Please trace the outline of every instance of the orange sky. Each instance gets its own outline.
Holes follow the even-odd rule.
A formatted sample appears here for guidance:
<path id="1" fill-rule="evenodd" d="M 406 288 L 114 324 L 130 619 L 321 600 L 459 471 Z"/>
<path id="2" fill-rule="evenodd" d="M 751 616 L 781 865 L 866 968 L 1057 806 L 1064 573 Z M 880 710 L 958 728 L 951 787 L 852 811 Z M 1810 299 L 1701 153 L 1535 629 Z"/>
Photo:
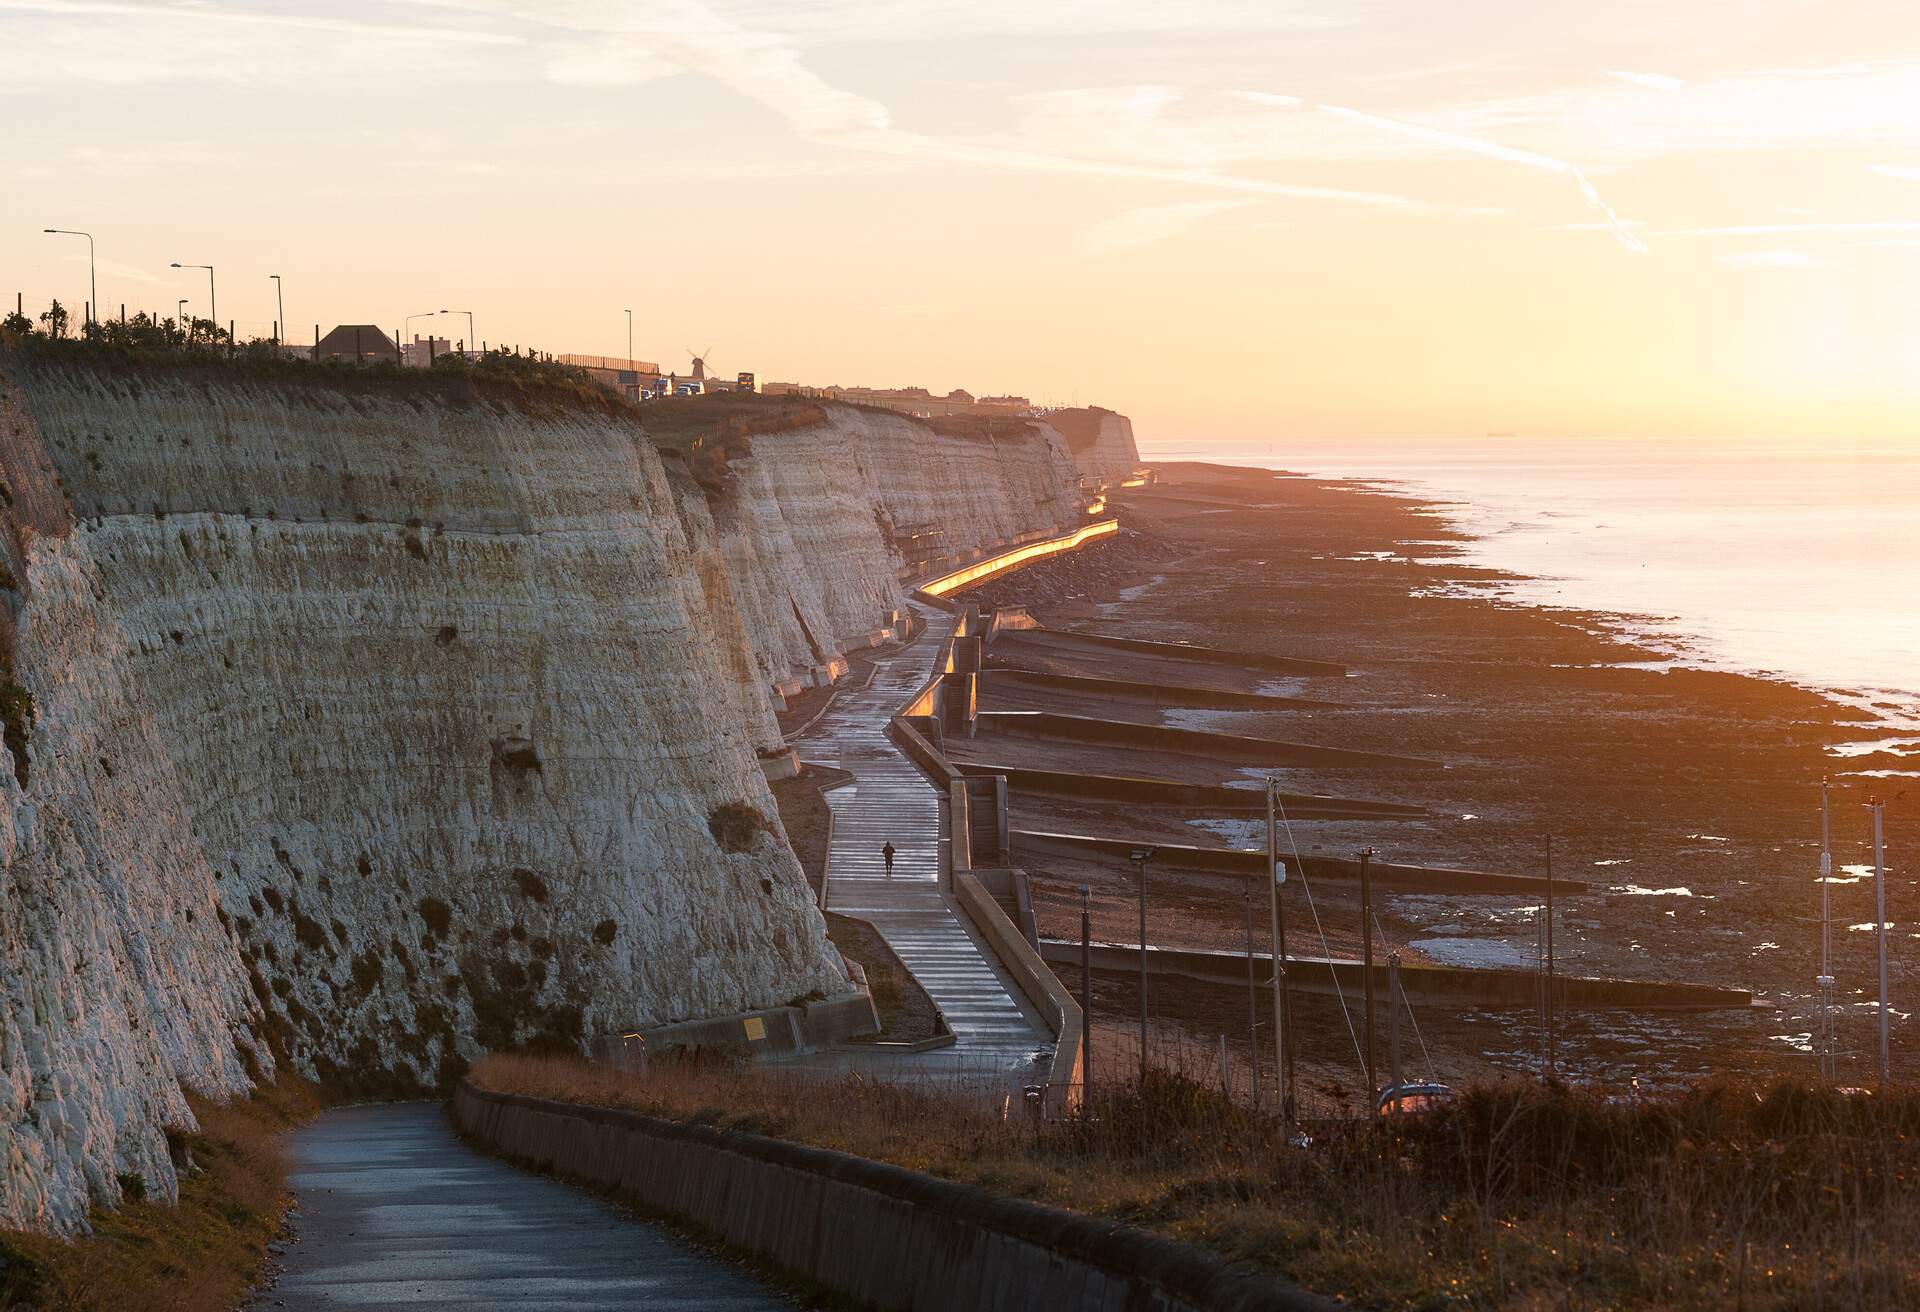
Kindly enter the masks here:
<path id="1" fill-rule="evenodd" d="M 1145 446 L 1280 442 L 1290 436 L 1444 434 L 1918 434 L 1920 415 L 1920 10 L 1908 3 L 1644 0 L 1578 8 L 1507 0 L 1193 0 L 1189 3 L 854 0 L 429 0 L 328 4 L 0 0 L 1 268 L 32 305 L 86 299 L 85 242 L 40 234 L 49 225 L 95 232 L 102 302 L 171 311 L 183 295 L 205 314 L 205 277 L 168 269 L 170 260 L 218 265 L 221 317 L 265 334 L 280 272 L 295 340 L 333 324 L 471 307 L 480 337 L 565 351 L 623 354 L 631 305 L 639 356 L 683 367 L 690 348 L 765 378 L 1013 392 L 1130 412 Z"/>

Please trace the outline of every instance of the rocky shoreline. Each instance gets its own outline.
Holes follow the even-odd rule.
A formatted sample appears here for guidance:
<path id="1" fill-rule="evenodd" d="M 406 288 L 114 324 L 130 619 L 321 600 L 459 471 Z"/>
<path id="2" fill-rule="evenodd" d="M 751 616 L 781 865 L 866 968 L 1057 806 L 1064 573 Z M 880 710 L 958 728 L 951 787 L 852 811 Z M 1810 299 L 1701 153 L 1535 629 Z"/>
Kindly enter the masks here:
<path id="1" fill-rule="evenodd" d="M 1838 758 L 1831 749 L 1873 734 L 1864 713 L 1773 679 L 1687 669 L 1628 638 L 1625 617 L 1529 606 L 1486 595 L 1504 576 L 1454 560 L 1448 546 L 1464 540 L 1431 503 L 1371 485 L 1201 465 L 1162 466 L 1160 485 L 1114 498 L 1128 534 L 1067 561 L 1040 565 L 970 594 L 982 602 L 1026 603 L 1048 626 L 1240 648 L 1347 664 L 1339 711 L 1204 713 L 1214 727 L 1235 733 L 1445 759 L 1440 775 L 1367 781 L 1367 796 L 1427 806 L 1429 818 L 1386 825 L 1324 822 L 1295 826 L 1303 853 L 1340 854 L 1370 843 L 1389 859 L 1519 872 L 1555 871 L 1593 886 L 1556 918 L 1556 951 L 1562 971 L 1741 985 L 1767 997 L 1772 1008 L 1677 1017 L 1571 1013 L 1562 1025 L 1558 1068 L 1579 1078 L 1648 1084 L 1719 1072 L 1810 1071 L 1817 950 L 1819 778 L 1878 764 L 1871 756 Z M 1377 908 L 1390 941 L 1441 961 L 1523 965 L 1535 959 L 1539 910 L 1524 899 L 1394 896 Z M 1872 881 L 1844 869 L 1832 889 L 1843 1081 L 1871 1084 L 1874 1016 Z M 1453 1080 L 1538 1069 L 1541 1045 L 1532 1013 L 1469 1012 L 1419 1018 L 1435 1074 Z M 1244 930 L 1239 894 L 1167 888 L 1153 936 L 1190 945 L 1239 946 Z M 1920 1058 L 1901 1058 L 1903 957 L 1911 956 L 1914 880 L 1889 876 L 1896 1076 L 1920 1074 Z M 1195 998 L 1164 995 L 1168 1043 L 1210 1049 L 1226 1000 L 1197 989 Z M 1034 871 L 1042 933 L 1077 935 L 1080 871 Z M 1302 1016 L 1299 1031 L 1332 1083 L 1355 1063 L 1335 1007 Z M 1861 789 L 1835 793 L 1835 867 L 1869 862 Z M 1096 893 L 1096 936 L 1133 939 L 1130 879 Z M 1122 1044 L 1134 997 L 1112 980 L 1099 1005 Z M 1317 903 L 1327 925 L 1356 917 L 1344 892 L 1321 890 Z M 1303 770 L 1283 777 L 1302 791 L 1353 791 Z M 1897 853 L 1912 824 L 1889 812 L 1889 846 Z M 1243 1002 L 1229 1044 L 1246 1051 Z"/>

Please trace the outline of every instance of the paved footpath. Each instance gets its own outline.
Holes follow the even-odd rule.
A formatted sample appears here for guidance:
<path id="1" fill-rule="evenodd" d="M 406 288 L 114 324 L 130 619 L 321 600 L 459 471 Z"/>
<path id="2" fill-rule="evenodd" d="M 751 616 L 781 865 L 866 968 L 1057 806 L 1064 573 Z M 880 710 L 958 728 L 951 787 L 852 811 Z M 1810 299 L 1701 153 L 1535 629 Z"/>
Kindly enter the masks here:
<path id="1" fill-rule="evenodd" d="M 843 689 L 826 713 L 794 744 L 803 760 L 838 766 L 854 775 L 854 782 L 826 794 L 835 817 L 827 868 L 827 909 L 872 922 L 942 1011 L 957 1037 L 953 1047 L 894 1061 L 925 1075 L 990 1076 L 995 1084 L 1045 1078 L 1038 1060 L 1050 1056 L 1053 1037 L 1028 1007 L 940 886 L 946 799 L 886 733 L 890 719 L 928 679 L 941 645 L 955 624 L 955 616 L 915 603 L 926 628 L 917 640 L 880 665 L 870 686 Z M 890 840 L 897 851 L 892 878 L 886 878 L 881 848 Z"/>
<path id="2" fill-rule="evenodd" d="M 742 1269 L 714 1259 L 660 1228 L 635 1221 L 585 1191 L 508 1166 L 459 1142 L 438 1104 L 411 1103 L 345 1108 L 326 1113 L 293 1136 L 297 1242 L 286 1248 L 278 1281 L 251 1304 L 255 1312 L 288 1309 L 514 1309 L 518 1312 L 609 1312 L 613 1309 L 684 1309 L 712 1312 L 789 1308 L 795 1305 Z"/>

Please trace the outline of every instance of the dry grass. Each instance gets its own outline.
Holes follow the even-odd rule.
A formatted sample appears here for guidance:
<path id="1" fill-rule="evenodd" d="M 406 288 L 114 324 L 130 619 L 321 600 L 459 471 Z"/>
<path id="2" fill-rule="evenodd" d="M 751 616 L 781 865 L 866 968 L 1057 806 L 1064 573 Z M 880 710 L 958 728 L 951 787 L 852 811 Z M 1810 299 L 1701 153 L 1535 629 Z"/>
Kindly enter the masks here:
<path id="1" fill-rule="evenodd" d="M 288 1199 L 285 1181 L 284 1131 L 315 1116 L 321 1103 L 314 1087 L 288 1075 L 250 1096 L 224 1105 L 191 1098 L 201 1131 L 180 1137 L 175 1159 L 183 1162 L 178 1206 L 155 1201 L 127 1201 L 114 1211 L 97 1210 L 91 1219 L 93 1234 L 71 1242 L 21 1232 L 0 1232 L 0 1308 L 60 1312 L 222 1312 L 235 1307 L 263 1274 L 267 1245 L 280 1230 Z"/>
<path id="2" fill-rule="evenodd" d="M 1041 1127 L 953 1093 L 849 1081 L 830 1090 L 765 1068 L 657 1067 L 644 1077 L 568 1060 L 490 1057 L 473 1074 L 483 1087 L 637 1110 L 674 1119 L 726 1125 L 865 1155 L 989 1189 L 1142 1225 L 1265 1265 L 1306 1286 L 1376 1308 L 1895 1308 L 1920 1304 L 1920 1095 L 1848 1097 L 1802 1085 L 1711 1083 L 1674 1097 L 1612 1104 L 1586 1092 L 1518 1083 L 1467 1091 L 1456 1109 L 1411 1124 L 1396 1138 L 1367 1123 L 1323 1123 L 1308 1148 L 1289 1147 L 1281 1125 L 1171 1072 L 1101 1094 L 1089 1116 Z"/>

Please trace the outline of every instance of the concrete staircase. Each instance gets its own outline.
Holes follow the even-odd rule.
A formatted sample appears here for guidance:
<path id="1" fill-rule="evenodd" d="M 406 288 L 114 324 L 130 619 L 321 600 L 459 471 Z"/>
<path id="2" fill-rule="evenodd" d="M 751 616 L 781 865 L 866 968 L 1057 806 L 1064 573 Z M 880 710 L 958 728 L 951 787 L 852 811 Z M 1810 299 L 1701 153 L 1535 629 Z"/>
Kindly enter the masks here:
<path id="1" fill-rule="evenodd" d="M 956 619 L 943 611 L 915 605 L 927 628 L 916 641 L 880 666 L 870 686 L 843 690 L 829 710 L 794 744 L 802 760 L 836 766 L 853 774 L 854 782 L 827 794 L 835 822 L 827 869 L 826 909 L 872 922 L 944 1014 L 957 1039 L 953 1047 L 915 1055 L 911 1061 L 933 1073 L 943 1070 L 996 1076 L 998 1082 L 1035 1068 L 1035 1057 L 1049 1055 L 1053 1040 L 941 889 L 941 875 L 947 860 L 943 797 L 886 733 L 891 716 L 923 685 Z M 893 875 L 887 878 L 881 848 L 890 840 L 897 851 Z"/>

